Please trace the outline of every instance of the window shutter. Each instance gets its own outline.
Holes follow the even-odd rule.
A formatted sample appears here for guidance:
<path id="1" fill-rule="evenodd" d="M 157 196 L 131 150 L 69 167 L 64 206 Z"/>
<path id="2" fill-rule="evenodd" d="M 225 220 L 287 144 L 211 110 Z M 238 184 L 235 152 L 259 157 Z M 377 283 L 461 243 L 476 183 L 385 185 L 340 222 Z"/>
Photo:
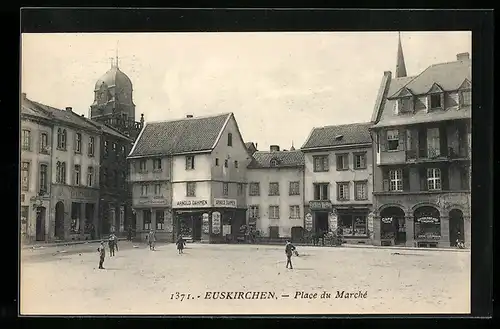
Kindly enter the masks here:
<path id="1" fill-rule="evenodd" d="M 406 131 L 403 127 L 402 129 L 399 129 L 399 141 L 398 150 L 400 151 L 404 151 L 405 147 L 406 135 Z"/>
<path id="2" fill-rule="evenodd" d="M 426 191 L 427 189 L 427 169 L 425 168 L 419 168 L 420 187 L 420 191 Z"/>
<path id="3" fill-rule="evenodd" d="M 441 124 L 439 128 L 439 132 L 440 148 L 440 154 L 443 156 L 448 156 L 448 139 L 446 126 L 445 124 Z"/>
<path id="4" fill-rule="evenodd" d="M 383 191 L 385 192 L 389 191 L 389 171 L 387 170 L 383 170 L 382 176 L 383 178 Z"/>
<path id="5" fill-rule="evenodd" d="M 441 184 L 442 190 L 449 190 L 449 168 L 446 166 L 444 166 L 440 168 L 441 170 Z"/>
<path id="6" fill-rule="evenodd" d="M 409 111 L 410 113 L 414 113 L 416 100 L 417 100 L 417 97 L 411 97 L 410 100 Z"/>
<path id="7" fill-rule="evenodd" d="M 402 169 L 403 181 L 403 191 L 410 191 L 410 178 L 409 180 L 410 172 L 410 168 L 406 167 Z"/>
<path id="8" fill-rule="evenodd" d="M 387 144 L 386 131 L 382 130 L 377 133 L 378 135 L 378 141 L 380 149 L 381 152 L 386 151 L 387 147 L 386 142 Z"/>

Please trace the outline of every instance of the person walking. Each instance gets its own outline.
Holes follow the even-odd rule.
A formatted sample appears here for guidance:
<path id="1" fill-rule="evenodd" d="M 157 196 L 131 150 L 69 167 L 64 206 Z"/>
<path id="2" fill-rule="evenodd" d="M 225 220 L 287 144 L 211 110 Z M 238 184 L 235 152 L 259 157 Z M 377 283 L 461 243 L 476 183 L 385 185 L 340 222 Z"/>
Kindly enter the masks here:
<path id="1" fill-rule="evenodd" d="M 114 234 L 109 235 L 108 244 L 110 252 L 110 257 L 114 256 L 115 252 L 115 247 Z"/>
<path id="2" fill-rule="evenodd" d="M 184 247 L 186 243 L 186 242 L 183 238 L 182 236 L 179 236 L 176 243 L 178 252 L 180 254 L 184 253 L 183 252 Z"/>
<path id="3" fill-rule="evenodd" d="M 290 269 L 293 269 L 293 267 L 291 259 L 293 254 L 296 249 L 294 245 L 289 241 L 288 240 L 286 241 L 285 252 L 287 258 L 286 267 L 287 269 L 290 264 Z"/>
<path id="4" fill-rule="evenodd" d="M 100 256 L 99 265 L 99 269 L 104 269 L 103 265 L 105 258 L 105 248 L 104 241 L 101 241 L 100 245 L 97 250 L 99 252 Z"/>
<path id="5" fill-rule="evenodd" d="M 154 251 L 155 249 L 155 240 L 156 242 L 155 232 L 151 229 L 148 235 L 148 241 L 150 249 L 150 250 Z"/>

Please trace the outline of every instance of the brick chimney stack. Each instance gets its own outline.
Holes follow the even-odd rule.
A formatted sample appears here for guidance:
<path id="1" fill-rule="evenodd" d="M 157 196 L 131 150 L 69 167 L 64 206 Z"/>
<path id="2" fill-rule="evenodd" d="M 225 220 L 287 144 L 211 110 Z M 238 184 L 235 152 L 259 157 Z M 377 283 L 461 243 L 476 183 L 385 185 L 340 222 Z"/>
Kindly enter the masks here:
<path id="1" fill-rule="evenodd" d="M 70 111 L 71 112 L 72 111 L 72 107 L 66 107 L 66 111 Z"/>
<path id="2" fill-rule="evenodd" d="M 280 151 L 280 149 L 279 145 L 270 145 L 270 151 L 272 152 L 276 152 Z"/>

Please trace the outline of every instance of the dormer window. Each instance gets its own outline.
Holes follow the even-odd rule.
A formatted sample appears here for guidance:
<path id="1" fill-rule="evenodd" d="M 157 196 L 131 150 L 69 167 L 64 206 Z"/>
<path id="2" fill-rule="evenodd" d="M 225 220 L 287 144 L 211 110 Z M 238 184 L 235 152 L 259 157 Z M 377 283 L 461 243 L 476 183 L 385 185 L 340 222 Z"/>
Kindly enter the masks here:
<path id="1" fill-rule="evenodd" d="M 411 97 L 406 97 L 398 99 L 397 104 L 397 112 L 400 113 L 405 113 L 412 112 L 412 108 L 413 98 Z"/>
<path id="2" fill-rule="evenodd" d="M 277 159 L 271 159 L 270 164 L 271 167 L 277 167 L 279 163 Z"/>
<path id="3" fill-rule="evenodd" d="M 440 94 L 431 94 L 430 97 L 430 109 L 435 109 L 442 108 L 442 95 Z"/>
<path id="4" fill-rule="evenodd" d="M 460 106 L 470 106 L 471 104 L 471 90 L 465 90 L 460 92 Z"/>

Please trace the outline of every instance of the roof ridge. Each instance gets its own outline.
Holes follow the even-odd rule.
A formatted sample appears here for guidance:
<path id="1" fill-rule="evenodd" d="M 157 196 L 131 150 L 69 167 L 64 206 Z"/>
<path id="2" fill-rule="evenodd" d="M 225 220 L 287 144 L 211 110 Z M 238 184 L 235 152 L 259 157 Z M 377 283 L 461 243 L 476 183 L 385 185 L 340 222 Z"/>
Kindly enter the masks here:
<path id="1" fill-rule="evenodd" d="M 233 112 L 228 112 L 219 114 L 212 115 L 208 115 L 195 117 L 189 118 L 182 118 L 169 120 L 153 121 L 149 121 L 148 124 L 168 123 L 175 122 L 191 120 L 204 119 L 217 117 L 222 116 L 227 116 L 233 114 Z"/>
<path id="2" fill-rule="evenodd" d="M 336 127 L 340 127 L 354 125 L 370 125 L 373 123 L 369 122 L 359 122 L 355 123 L 352 123 L 336 125 L 330 125 L 315 127 L 312 128 L 314 129 L 320 129 Z"/>

